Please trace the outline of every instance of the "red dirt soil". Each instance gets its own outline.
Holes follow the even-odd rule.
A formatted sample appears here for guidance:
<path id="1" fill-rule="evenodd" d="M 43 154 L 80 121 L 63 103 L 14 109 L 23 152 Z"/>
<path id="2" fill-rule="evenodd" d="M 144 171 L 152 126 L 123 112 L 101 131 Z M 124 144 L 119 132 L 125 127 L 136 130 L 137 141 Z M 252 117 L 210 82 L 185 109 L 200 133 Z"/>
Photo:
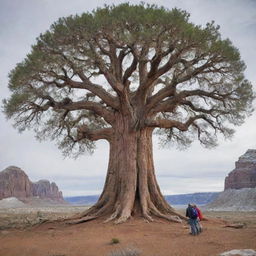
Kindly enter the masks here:
<path id="1" fill-rule="evenodd" d="M 227 228 L 224 221 L 220 220 L 211 220 L 203 222 L 204 231 L 199 236 L 191 236 L 185 223 L 181 224 L 158 220 L 152 223 L 148 223 L 140 218 L 130 220 L 120 225 L 115 225 L 111 223 L 104 224 L 102 219 L 76 225 L 69 225 L 62 223 L 46 223 L 39 226 L 24 230 L 5 230 L 0 232 L 0 256 L 108 256 L 111 252 L 128 247 L 136 248 L 141 251 L 141 256 L 187 256 L 205 256 L 217 255 L 222 252 L 234 249 L 256 249 L 256 226 L 254 225 L 239 229 Z M 120 240 L 119 244 L 111 244 L 112 237 Z"/>

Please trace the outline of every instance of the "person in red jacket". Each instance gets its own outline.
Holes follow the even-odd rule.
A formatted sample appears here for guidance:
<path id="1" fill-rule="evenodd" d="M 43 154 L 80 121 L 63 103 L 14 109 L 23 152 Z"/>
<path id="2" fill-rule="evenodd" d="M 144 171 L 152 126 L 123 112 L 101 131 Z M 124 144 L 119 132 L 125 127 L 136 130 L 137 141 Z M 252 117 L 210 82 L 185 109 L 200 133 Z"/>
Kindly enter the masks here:
<path id="1" fill-rule="evenodd" d="M 196 210 L 198 214 L 198 219 L 197 223 L 199 232 L 202 232 L 202 228 L 201 221 L 203 218 L 203 216 L 201 210 L 194 204 L 193 206 Z"/>

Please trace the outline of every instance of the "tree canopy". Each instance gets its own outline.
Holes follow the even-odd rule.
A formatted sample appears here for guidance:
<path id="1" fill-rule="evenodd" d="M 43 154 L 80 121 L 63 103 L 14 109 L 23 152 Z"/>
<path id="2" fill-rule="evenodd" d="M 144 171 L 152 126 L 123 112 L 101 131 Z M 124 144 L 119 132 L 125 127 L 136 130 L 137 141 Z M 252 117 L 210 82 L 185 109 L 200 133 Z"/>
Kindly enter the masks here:
<path id="1" fill-rule="evenodd" d="M 36 43 L 27 57 L 10 72 L 9 87 L 12 93 L 11 97 L 4 101 L 4 110 L 8 118 L 14 118 L 16 127 L 21 131 L 33 127 L 39 139 L 51 138 L 56 140 L 66 154 L 73 150 L 78 153 L 93 149 L 95 139 L 110 139 L 115 121 L 115 113 L 120 112 L 130 118 L 130 130 L 139 130 L 145 127 L 158 128 L 165 141 L 174 141 L 187 145 L 196 137 L 203 145 L 212 146 L 216 144 L 216 135 L 220 133 L 227 137 L 233 134 L 233 125 L 240 125 L 252 110 L 251 104 L 253 99 L 252 84 L 244 78 L 245 64 L 241 61 L 238 49 L 234 47 L 229 39 L 222 39 L 217 25 L 211 22 L 203 26 L 195 25 L 189 21 L 189 14 L 185 11 L 178 9 L 171 10 L 153 5 L 132 5 L 127 3 L 116 6 L 106 6 L 89 13 L 61 18 L 51 26 L 49 30 L 39 36 Z"/>

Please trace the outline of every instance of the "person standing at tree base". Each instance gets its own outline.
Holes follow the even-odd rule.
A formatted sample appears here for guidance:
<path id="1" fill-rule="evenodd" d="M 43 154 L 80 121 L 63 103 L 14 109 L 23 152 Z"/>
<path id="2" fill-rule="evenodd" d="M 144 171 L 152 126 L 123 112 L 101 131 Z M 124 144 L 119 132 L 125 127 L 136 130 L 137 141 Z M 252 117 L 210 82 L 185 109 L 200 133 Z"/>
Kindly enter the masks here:
<path id="1" fill-rule="evenodd" d="M 197 223 L 198 213 L 194 207 L 190 204 L 188 204 L 188 206 L 186 210 L 186 217 L 190 218 L 188 220 L 188 224 L 189 224 L 191 228 L 191 233 L 189 234 L 194 235 L 198 235 L 199 233 L 199 231 Z"/>

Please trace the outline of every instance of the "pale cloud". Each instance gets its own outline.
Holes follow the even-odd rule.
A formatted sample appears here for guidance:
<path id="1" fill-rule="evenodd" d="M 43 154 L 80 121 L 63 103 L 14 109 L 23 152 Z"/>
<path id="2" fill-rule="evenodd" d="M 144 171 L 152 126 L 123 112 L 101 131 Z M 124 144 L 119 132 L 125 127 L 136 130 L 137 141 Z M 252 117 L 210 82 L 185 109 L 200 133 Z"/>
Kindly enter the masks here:
<path id="1" fill-rule="evenodd" d="M 108 144 L 104 142 L 97 143 L 98 148 L 92 156 L 85 155 L 76 160 L 70 159 L 64 159 L 53 141 L 40 143 L 35 140 L 33 133 L 28 131 L 20 134 L 12 128 L 10 121 L 6 122 L 4 116 L 0 112 L 0 171 L 10 165 L 17 165 L 26 171 L 31 180 L 48 179 L 57 183 L 65 195 L 97 194 L 102 190 L 106 173 L 108 160 Z M 196 142 L 186 151 L 177 151 L 174 147 L 161 149 L 158 147 L 157 138 L 154 138 L 154 156 L 156 173 L 162 190 L 165 194 L 187 193 L 203 191 L 223 191 L 225 177 L 234 167 L 235 160 L 249 148 L 256 148 L 256 114 L 254 114 L 238 129 L 232 141 L 225 141 L 220 138 L 220 146 L 211 150 L 204 149 Z M 77 0 L 70 1 L 66 0 L 1 0 L 0 7 L 0 58 L 1 62 L 0 75 L 0 100 L 9 96 L 7 74 L 19 62 L 24 58 L 29 51 L 37 36 L 47 30 L 51 24 L 60 17 L 88 11 L 103 5 L 106 1 L 97 0 L 93 1 Z M 247 63 L 246 77 L 256 85 L 255 61 L 256 57 L 256 2 L 248 0 L 214 0 L 161 0 L 155 1 L 151 0 L 146 2 L 162 5 L 170 9 L 176 7 L 187 10 L 191 15 L 191 22 L 204 25 L 213 19 L 221 26 L 220 30 L 223 38 L 230 38 L 234 45 L 240 49 L 242 59 Z M 125 1 L 116 0 L 106 2 L 117 4 Z M 141 1 L 129 1 L 135 4 Z"/>

